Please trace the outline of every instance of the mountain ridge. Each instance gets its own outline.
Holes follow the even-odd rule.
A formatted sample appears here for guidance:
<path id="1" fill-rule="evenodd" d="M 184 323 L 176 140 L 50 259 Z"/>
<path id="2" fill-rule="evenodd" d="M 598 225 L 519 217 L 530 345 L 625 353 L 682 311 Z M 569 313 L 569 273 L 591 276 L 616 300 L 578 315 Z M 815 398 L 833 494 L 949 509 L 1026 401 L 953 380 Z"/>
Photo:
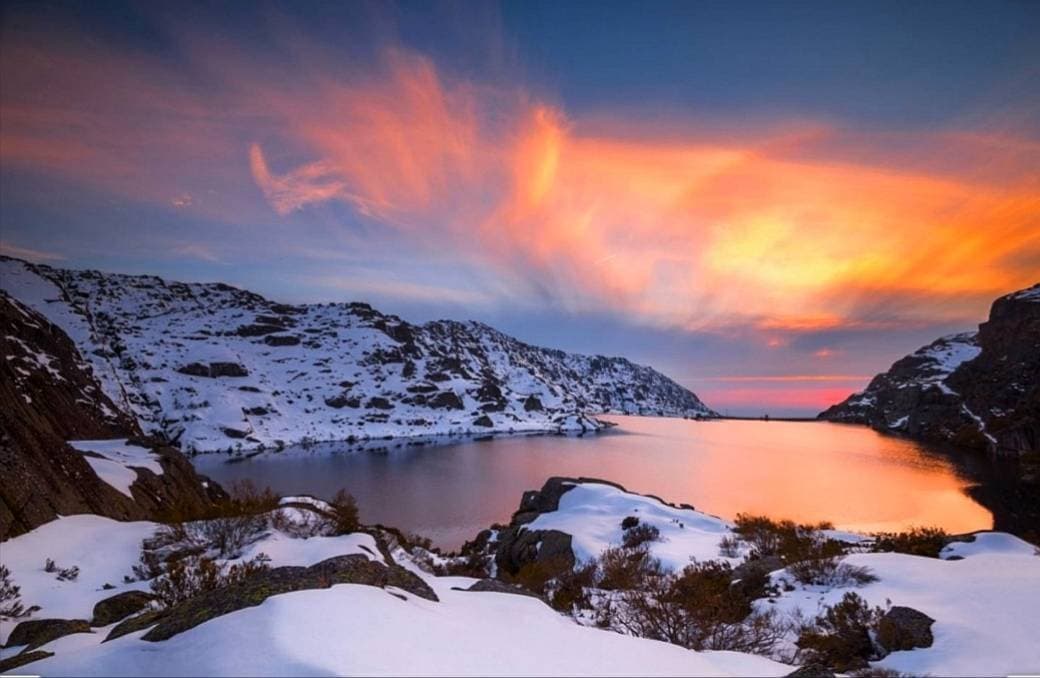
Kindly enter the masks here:
<path id="1" fill-rule="evenodd" d="M 224 283 L 183 283 L 160 278 L 57 268 L 3 256 L 0 260 L 0 287 L 65 330 L 90 363 L 106 395 L 136 418 L 146 432 L 176 442 L 188 452 L 244 451 L 319 441 L 354 441 L 390 437 L 509 432 L 582 432 L 602 428 L 595 414 L 612 413 L 700 417 L 718 416 L 688 390 L 656 371 L 623 358 L 576 354 L 527 344 L 478 321 L 438 320 L 416 325 L 362 303 L 282 304 Z"/>

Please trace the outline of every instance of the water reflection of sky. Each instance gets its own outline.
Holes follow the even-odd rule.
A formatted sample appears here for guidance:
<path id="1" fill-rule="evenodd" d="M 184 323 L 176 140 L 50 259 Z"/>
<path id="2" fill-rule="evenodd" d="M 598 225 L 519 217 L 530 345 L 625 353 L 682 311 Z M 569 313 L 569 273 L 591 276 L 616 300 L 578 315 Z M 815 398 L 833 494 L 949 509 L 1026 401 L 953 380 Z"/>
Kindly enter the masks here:
<path id="1" fill-rule="evenodd" d="M 443 546 L 454 547 L 494 522 L 507 522 L 524 490 L 537 488 L 551 475 L 600 477 L 618 482 L 634 491 L 655 494 L 670 501 L 690 503 L 703 511 L 729 518 L 743 511 L 806 521 L 828 520 L 845 529 L 890 530 L 916 525 L 937 525 L 954 532 L 991 528 L 992 515 L 962 491 L 970 483 L 949 459 L 911 441 L 877 434 L 867 428 L 818 422 L 693 421 L 634 417 L 609 417 L 620 425 L 607 435 L 578 437 L 546 436 L 515 437 L 432 446 L 396 445 L 383 441 L 383 452 L 350 451 L 348 445 L 330 444 L 266 455 L 229 465 L 217 457 L 196 460 L 200 470 L 225 485 L 246 477 L 284 494 L 307 493 L 328 497 L 343 486 L 357 497 L 364 521 L 384 523 L 429 536 Z"/>

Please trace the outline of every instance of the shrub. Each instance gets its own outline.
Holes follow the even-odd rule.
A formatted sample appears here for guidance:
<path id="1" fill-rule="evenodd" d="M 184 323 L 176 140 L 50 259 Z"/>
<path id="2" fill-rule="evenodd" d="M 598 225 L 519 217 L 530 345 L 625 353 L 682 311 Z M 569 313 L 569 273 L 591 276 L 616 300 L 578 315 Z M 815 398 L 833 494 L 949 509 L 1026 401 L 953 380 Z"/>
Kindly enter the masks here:
<path id="1" fill-rule="evenodd" d="M 732 535 L 726 535 L 720 540 L 718 545 L 719 549 L 719 554 L 724 557 L 731 558 L 735 558 L 739 556 L 740 540 Z"/>
<path id="2" fill-rule="evenodd" d="M 154 579 L 150 585 L 161 606 L 169 607 L 205 592 L 236 583 L 256 573 L 269 569 L 270 558 L 262 553 L 254 558 L 228 567 L 204 556 L 191 556 L 171 562 L 164 574 Z"/>
<path id="3" fill-rule="evenodd" d="M 48 558 L 45 560 L 44 571 L 48 573 L 57 573 L 56 579 L 63 581 L 74 581 L 78 578 L 79 572 L 78 566 L 74 566 L 67 568 L 60 567 L 54 560 Z"/>
<path id="4" fill-rule="evenodd" d="M 876 533 L 874 537 L 873 552 L 894 552 L 927 557 L 937 558 L 942 549 L 950 542 L 950 536 L 943 529 L 934 527 L 914 527 L 907 531 L 888 533 Z"/>
<path id="5" fill-rule="evenodd" d="M 869 568 L 846 563 L 836 556 L 823 556 L 816 558 L 811 558 L 794 563 L 789 566 L 788 570 L 797 581 L 807 585 L 840 586 L 857 586 L 878 581 L 878 579 Z"/>
<path id="6" fill-rule="evenodd" d="M 637 548 L 647 543 L 658 541 L 660 540 L 660 533 L 658 528 L 654 526 L 645 524 L 640 524 L 625 531 L 623 537 L 623 546 L 627 548 Z"/>
<path id="7" fill-rule="evenodd" d="M 20 588 L 12 581 L 9 569 L 5 565 L 0 565 L 0 618 L 16 619 L 28 616 L 39 607 L 25 608 L 21 600 Z"/>
<path id="8" fill-rule="evenodd" d="M 650 555 L 647 549 L 643 547 L 628 549 L 621 547 L 611 547 L 602 553 L 599 560 L 600 587 L 607 590 L 625 590 L 641 588 L 651 579 L 663 576 L 663 571 L 660 561 Z"/>
<path id="9" fill-rule="evenodd" d="M 878 607 L 870 608 L 866 602 L 854 592 L 847 592 L 839 603 L 828 607 L 814 620 L 800 630 L 797 645 L 801 653 L 805 653 L 807 662 L 822 664 L 838 672 L 845 672 L 866 668 L 868 661 L 878 657 L 870 634 L 876 630 L 884 611 Z"/>
<path id="10" fill-rule="evenodd" d="M 754 582 L 744 588 L 734 585 L 732 568 L 726 563 L 714 561 L 687 566 L 679 576 L 672 574 L 648 578 L 642 588 L 624 592 L 621 604 L 613 607 L 612 626 L 629 634 L 660 640 L 696 650 L 731 650 L 766 654 L 773 651 L 789 629 L 776 612 L 754 613 L 751 602 L 765 587 Z"/>
<path id="11" fill-rule="evenodd" d="M 556 576 L 549 586 L 549 600 L 553 608 L 563 612 L 573 612 L 576 608 L 580 609 L 591 607 L 588 589 L 595 587 L 599 577 L 599 569 L 598 564 L 595 561 L 579 565 Z"/>
<path id="12" fill-rule="evenodd" d="M 539 595 L 545 595 L 550 581 L 564 577 L 571 568 L 569 562 L 562 558 L 528 562 L 520 567 L 515 574 L 503 573 L 506 581 L 520 586 Z"/>
<path id="13" fill-rule="evenodd" d="M 622 520 L 621 525 L 622 530 L 628 530 L 633 528 L 640 524 L 639 518 L 635 516 L 627 516 Z"/>
<path id="14" fill-rule="evenodd" d="M 330 503 L 333 510 L 334 529 L 336 534 L 348 534 L 357 531 L 360 527 L 358 507 L 355 498 L 344 489 L 340 489 L 334 496 Z"/>
<path id="15" fill-rule="evenodd" d="M 756 558 L 776 556 L 789 563 L 814 558 L 842 555 L 844 549 L 838 541 L 827 538 L 821 534 L 822 530 L 834 528 L 830 523 L 804 524 L 797 524 L 789 520 L 775 521 L 767 517 L 738 514 L 734 531 L 752 547 L 752 556 Z"/>

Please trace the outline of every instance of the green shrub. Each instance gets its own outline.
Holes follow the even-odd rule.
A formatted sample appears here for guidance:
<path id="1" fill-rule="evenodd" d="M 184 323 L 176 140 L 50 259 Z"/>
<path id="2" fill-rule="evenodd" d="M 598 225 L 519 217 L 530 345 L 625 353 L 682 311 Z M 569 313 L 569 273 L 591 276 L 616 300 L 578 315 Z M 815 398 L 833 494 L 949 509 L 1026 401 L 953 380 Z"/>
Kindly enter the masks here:
<path id="1" fill-rule="evenodd" d="M 335 534 L 347 534 L 355 532 L 360 528 L 359 512 L 355 498 L 344 489 L 340 489 L 334 496 L 330 503 L 332 508 Z"/>

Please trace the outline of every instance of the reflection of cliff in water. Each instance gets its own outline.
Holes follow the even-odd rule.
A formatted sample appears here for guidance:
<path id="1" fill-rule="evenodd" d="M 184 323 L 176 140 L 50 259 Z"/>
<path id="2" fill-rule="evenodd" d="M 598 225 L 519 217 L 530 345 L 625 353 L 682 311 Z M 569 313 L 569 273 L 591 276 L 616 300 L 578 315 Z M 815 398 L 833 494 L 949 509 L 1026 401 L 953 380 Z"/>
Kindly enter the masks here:
<path id="1" fill-rule="evenodd" d="M 1033 458 L 992 457 L 980 451 L 954 447 L 930 445 L 939 453 L 951 460 L 959 472 L 975 483 L 964 491 L 993 513 L 993 529 L 1012 533 L 1034 544 L 1040 544 L 1040 460 Z"/>

